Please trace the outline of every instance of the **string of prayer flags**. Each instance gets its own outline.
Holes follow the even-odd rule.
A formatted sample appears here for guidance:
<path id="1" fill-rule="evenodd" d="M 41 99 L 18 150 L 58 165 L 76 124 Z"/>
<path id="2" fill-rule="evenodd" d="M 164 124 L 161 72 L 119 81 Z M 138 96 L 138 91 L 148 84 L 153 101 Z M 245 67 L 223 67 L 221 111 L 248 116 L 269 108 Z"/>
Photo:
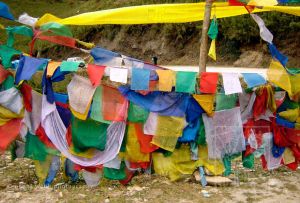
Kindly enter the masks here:
<path id="1" fill-rule="evenodd" d="M 265 81 L 264 77 L 259 74 L 255 73 L 242 73 L 244 80 L 246 83 L 248 88 L 252 88 L 258 86 L 266 84 L 266 79 Z"/>
<path id="2" fill-rule="evenodd" d="M 110 67 L 110 80 L 115 82 L 119 82 L 125 84 L 127 83 L 128 71 L 128 69 L 122 68 L 116 68 Z"/>
<path id="3" fill-rule="evenodd" d="M 213 94 L 216 93 L 217 88 L 218 78 L 219 74 L 217 73 L 207 72 L 203 72 L 201 73 L 200 74 L 200 92 L 203 93 Z"/>
<path id="4" fill-rule="evenodd" d="M 277 59 L 283 66 L 287 66 L 286 65 L 288 61 L 288 57 L 284 55 L 278 50 L 277 50 L 276 46 L 272 43 L 268 43 L 269 50 L 273 58 Z"/>
<path id="5" fill-rule="evenodd" d="M 159 78 L 158 85 L 158 90 L 161 91 L 170 92 L 172 91 L 172 87 L 174 86 L 176 82 L 175 73 L 173 70 L 156 70 L 156 72 Z"/>
<path id="6" fill-rule="evenodd" d="M 131 85 L 131 89 L 134 90 L 149 90 L 149 85 L 150 75 L 151 71 L 147 69 L 136 68 L 132 68 Z"/>
<path id="7" fill-rule="evenodd" d="M 226 96 L 227 95 L 237 93 L 241 93 L 242 91 L 242 89 L 238 74 L 236 73 L 222 73 L 223 80 L 223 84 Z"/>
<path id="8" fill-rule="evenodd" d="M 22 55 L 20 59 L 18 67 L 16 73 L 15 79 L 15 83 L 18 84 L 23 80 L 30 80 L 34 73 L 40 69 L 41 69 L 45 68 L 48 62 L 46 59 L 40 59 L 26 56 Z"/>
<path id="9" fill-rule="evenodd" d="M 175 88 L 176 92 L 194 93 L 195 93 L 195 88 L 196 82 L 197 72 L 193 72 L 177 71 L 176 74 L 176 84 Z"/>
<path id="10" fill-rule="evenodd" d="M 216 59 L 216 40 L 215 39 L 211 41 L 211 44 L 209 49 L 208 56 L 212 58 L 212 59 L 216 61 L 217 57 Z"/>
<path id="11" fill-rule="evenodd" d="M 77 72 L 78 68 L 79 68 L 80 62 L 76 61 L 63 61 L 60 66 L 60 70 L 63 72 Z"/>
<path id="12" fill-rule="evenodd" d="M 105 70 L 106 67 L 104 66 L 100 66 L 92 64 L 88 64 L 87 71 L 89 78 L 93 86 L 96 87 L 100 85 L 101 84 L 101 80 L 104 74 Z"/>

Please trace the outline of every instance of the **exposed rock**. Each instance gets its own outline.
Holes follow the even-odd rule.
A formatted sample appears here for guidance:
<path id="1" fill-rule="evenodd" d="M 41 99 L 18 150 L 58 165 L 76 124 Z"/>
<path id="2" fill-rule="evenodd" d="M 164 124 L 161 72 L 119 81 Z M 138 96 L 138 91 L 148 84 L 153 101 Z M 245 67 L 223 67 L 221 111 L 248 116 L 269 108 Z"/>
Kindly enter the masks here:
<path id="1" fill-rule="evenodd" d="M 232 181 L 233 180 L 228 179 L 230 178 L 219 176 L 206 176 L 206 178 L 208 185 L 215 186 L 227 186 L 231 185 Z"/>

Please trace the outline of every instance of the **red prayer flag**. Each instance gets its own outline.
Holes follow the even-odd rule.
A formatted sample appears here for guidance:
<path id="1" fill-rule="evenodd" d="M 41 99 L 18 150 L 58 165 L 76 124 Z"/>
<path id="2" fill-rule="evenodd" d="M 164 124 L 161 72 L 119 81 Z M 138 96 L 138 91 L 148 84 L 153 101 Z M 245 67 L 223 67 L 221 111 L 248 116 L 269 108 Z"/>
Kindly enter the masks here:
<path id="1" fill-rule="evenodd" d="M 228 0 L 229 6 L 244 6 L 245 4 L 237 0 Z"/>
<path id="2" fill-rule="evenodd" d="M 101 80 L 104 74 L 105 68 L 107 67 L 103 66 L 100 66 L 92 64 L 88 64 L 87 71 L 89 78 L 93 86 L 95 87 L 101 84 Z"/>
<path id="3" fill-rule="evenodd" d="M 28 112 L 32 112 L 32 90 L 31 86 L 25 83 L 22 83 L 22 85 L 20 89 L 21 92 L 23 96 L 23 100 L 25 108 Z"/>
<path id="4" fill-rule="evenodd" d="M 220 74 L 216 73 L 206 72 L 202 72 L 200 75 L 200 91 L 201 93 L 205 93 L 214 94 L 216 92 L 218 80 L 218 75 Z"/>
<path id="5" fill-rule="evenodd" d="M 76 40 L 73 38 L 62 36 L 55 36 L 43 35 L 47 32 L 37 31 L 34 34 L 33 40 L 31 41 L 29 45 L 30 45 L 30 54 L 32 55 L 33 53 L 35 41 L 38 39 L 50 42 L 61 45 L 66 46 L 73 48 L 77 48 L 76 45 Z"/>
<path id="6" fill-rule="evenodd" d="M 122 95 L 118 90 L 118 89 L 103 85 L 102 107 L 103 117 L 105 120 L 112 121 L 126 121 L 127 117 L 128 101 Z"/>
<path id="7" fill-rule="evenodd" d="M 0 126 L 0 153 L 4 153 L 7 148 L 17 137 L 20 131 L 21 127 L 21 120 L 23 119 L 13 119 L 9 121 L 4 125 Z"/>
<path id="8" fill-rule="evenodd" d="M 41 125 L 41 123 L 35 133 L 36 135 L 41 141 L 42 142 L 48 147 L 51 148 L 56 149 L 56 148 L 49 138 L 48 137 L 44 129 Z"/>
<path id="9" fill-rule="evenodd" d="M 0 65 L 0 84 L 2 84 L 6 79 L 10 74 L 11 76 L 11 74 L 8 70 L 4 69 L 2 65 Z"/>
<path id="10" fill-rule="evenodd" d="M 153 136 L 149 135 L 145 135 L 143 132 L 143 124 L 141 123 L 136 123 L 134 124 L 136 132 L 136 133 L 140 146 L 140 151 L 143 153 L 150 153 L 158 149 L 159 147 L 151 143 Z"/>

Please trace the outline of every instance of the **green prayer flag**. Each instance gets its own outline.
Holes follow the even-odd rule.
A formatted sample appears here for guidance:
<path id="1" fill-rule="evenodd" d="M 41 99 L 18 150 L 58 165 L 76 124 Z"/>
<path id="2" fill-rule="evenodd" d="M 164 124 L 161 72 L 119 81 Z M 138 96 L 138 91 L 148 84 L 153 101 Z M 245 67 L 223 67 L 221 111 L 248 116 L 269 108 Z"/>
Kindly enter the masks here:
<path id="1" fill-rule="evenodd" d="M 55 23 L 51 22 L 53 23 L 49 23 L 43 24 L 40 28 L 40 30 L 45 31 L 50 31 L 57 35 L 69 37 L 73 37 L 73 35 L 70 29 L 66 26 L 58 23 Z"/>
<path id="2" fill-rule="evenodd" d="M 60 70 L 63 72 L 76 72 L 78 70 L 80 62 L 68 61 L 63 61 L 60 66 Z"/>
<path id="3" fill-rule="evenodd" d="M 91 119 L 92 119 L 99 122 L 110 124 L 112 122 L 103 119 L 102 110 L 102 90 L 103 92 L 102 86 L 98 86 L 95 92 L 93 97 L 93 101 L 91 111 Z"/>
<path id="4" fill-rule="evenodd" d="M 122 161 L 121 164 L 120 169 L 108 168 L 104 167 L 103 171 L 105 179 L 106 178 L 112 180 L 122 180 L 126 179 L 126 173 L 125 168 L 126 166 L 124 161 Z"/>
<path id="5" fill-rule="evenodd" d="M 15 39 L 14 35 L 16 34 L 25 36 L 30 37 L 32 38 L 33 36 L 33 32 L 32 28 L 31 28 L 24 26 L 15 26 L 13 27 L 8 27 L 7 26 L 6 31 L 8 35 L 7 43 L 6 43 L 8 47 L 13 47 L 13 46 Z"/>
<path id="6" fill-rule="evenodd" d="M 59 155 L 59 152 L 56 150 L 48 147 L 35 135 L 33 135 L 28 132 L 26 136 L 25 149 L 25 153 L 24 157 L 32 159 L 32 160 L 45 161 L 48 154 L 55 155 Z"/>
<path id="7" fill-rule="evenodd" d="M 206 146 L 206 139 L 205 132 L 205 128 L 202 116 L 201 116 L 199 120 L 200 120 L 200 125 L 198 135 L 196 139 L 196 142 L 197 144 L 202 146 Z"/>
<path id="8" fill-rule="evenodd" d="M 120 152 L 125 152 L 126 151 L 126 147 L 128 134 L 128 126 L 130 125 L 126 125 L 126 127 L 124 137 L 122 141 L 121 147 L 120 148 Z"/>
<path id="9" fill-rule="evenodd" d="M 228 176 L 232 173 L 231 166 L 231 161 L 236 158 L 240 156 L 242 154 L 238 153 L 237 154 L 229 155 L 225 155 L 223 158 L 223 163 L 225 168 L 224 175 L 224 176 Z"/>
<path id="10" fill-rule="evenodd" d="M 74 147 L 74 151 L 77 152 L 83 152 L 91 148 L 95 148 L 101 151 L 105 149 L 107 133 L 108 124 L 98 122 L 91 119 L 83 120 L 77 119 L 76 117 L 72 116 L 71 120 L 72 134 L 72 140 Z"/>
<path id="11" fill-rule="evenodd" d="M 224 110 L 229 109 L 231 109 L 235 107 L 236 106 L 237 98 L 237 94 L 226 95 L 223 93 L 218 93 L 216 96 L 216 111 Z"/>
<path id="12" fill-rule="evenodd" d="M 195 93 L 195 88 L 197 72 L 191 72 L 180 71 L 176 72 L 176 83 L 175 88 L 176 92 L 194 93 Z"/>
<path id="13" fill-rule="evenodd" d="M 216 19 L 214 18 L 211 22 L 208 32 L 208 36 L 213 40 L 217 38 L 218 32 L 218 24 Z"/>
<path id="14" fill-rule="evenodd" d="M 149 113 L 150 112 L 145 109 L 139 106 L 134 104 L 135 103 L 130 102 L 129 106 L 128 115 L 128 121 L 133 122 L 140 122 L 144 123 L 147 119 L 149 114 Z"/>
<path id="15" fill-rule="evenodd" d="M 295 75 L 293 74 L 299 74 L 300 72 L 300 68 L 286 68 L 288 73 Z"/>
<path id="16" fill-rule="evenodd" d="M 1 85 L 1 90 L 6 90 L 11 88 L 14 87 L 14 77 L 10 75 L 9 75 Z"/>
<path id="17" fill-rule="evenodd" d="M 242 156 L 243 166 L 246 168 L 253 169 L 254 167 L 254 161 L 255 159 L 254 154 L 251 154 L 245 157 L 245 153 L 243 151 Z"/>
<path id="18" fill-rule="evenodd" d="M 20 55 L 22 52 L 19 51 L 5 45 L 0 45 L 0 55 L 2 62 L 2 64 L 6 69 L 11 67 L 11 61 L 13 56 L 16 55 Z"/>

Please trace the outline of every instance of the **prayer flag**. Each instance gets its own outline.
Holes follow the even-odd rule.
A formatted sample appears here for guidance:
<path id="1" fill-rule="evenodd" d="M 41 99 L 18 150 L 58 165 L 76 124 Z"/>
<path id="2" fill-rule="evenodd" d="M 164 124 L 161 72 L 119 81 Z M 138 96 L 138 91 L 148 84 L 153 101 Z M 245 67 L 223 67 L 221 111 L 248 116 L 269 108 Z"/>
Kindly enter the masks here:
<path id="1" fill-rule="evenodd" d="M 149 86 L 150 74 L 151 71 L 147 69 L 133 68 L 132 68 L 131 85 L 131 89 L 134 90 L 149 90 Z"/>
<path id="2" fill-rule="evenodd" d="M 214 94 L 216 92 L 218 80 L 218 75 L 220 74 L 216 73 L 207 72 L 204 72 L 200 73 L 200 92 L 203 93 L 207 93 Z"/>
<path id="3" fill-rule="evenodd" d="M 93 86 L 96 87 L 100 84 L 101 84 L 101 80 L 104 74 L 105 68 L 107 67 L 103 66 L 100 66 L 92 64 L 88 64 L 87 71 L 89 78 Z"/>
<path id="4" fill-rule="evenodd" d="M 175 89 L 177 92 L 194 93 L 195 91 L 196 78 L 197 74 L 196 72 L 189 72 L 179 71 L 177 72 L 176 73 L 176 84 Z"/>
<path id="5" fill-rule="evenodd" d="M 127 83 L 128 69 L 122 68 L 112 68 L 111 66 L 110 71 L 110 80 L 116 82 L 124 83 L 125 84 Z"/>
<path id="6" fill-rule="evenodd" d="M 156 70 L 156 72 L 159 78 L 158 89 L 160 91 L 172 92 L 172 88 L 175 84 L 176 80 L 175 76 L 175 72 L 172 70 Z"/>

